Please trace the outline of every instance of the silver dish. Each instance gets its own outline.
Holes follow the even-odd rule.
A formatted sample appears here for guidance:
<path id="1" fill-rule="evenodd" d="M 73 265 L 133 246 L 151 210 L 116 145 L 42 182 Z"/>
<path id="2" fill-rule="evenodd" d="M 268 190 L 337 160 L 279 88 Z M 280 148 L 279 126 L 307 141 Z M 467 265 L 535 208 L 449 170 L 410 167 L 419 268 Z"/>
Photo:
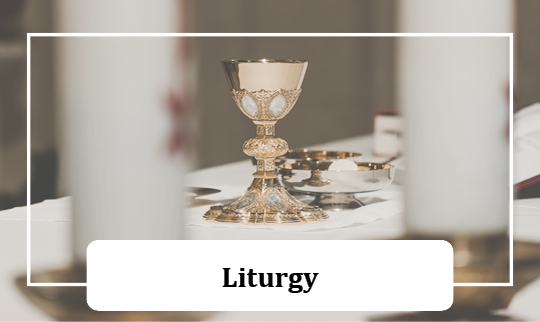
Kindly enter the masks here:
<path id="1" fill-rule="evenodd" d="M 337 151 L 311 150 L 307 149 L 291 149 L 284 155 L 276 157 L 276 164 L 293 163 L 297 162 L 308 163 L 313 163 L 334 161 L 342 159 L 347 159 L 356 162 L 360 162 L 362 157 L 361 153 Z"/>
<path id="2" fill-rule="evenodd" d="M 383 163 L 355 162 L 357 166 L 357 170 L 327 170 L 333 162 L 321 162 L 311 163 L 300 161 L 292 163 L 287 163 L 279 165 L 279 178 L 282 185 L 290 192 L 297 194 L 306 194 L 316 196 L 310 205 L 321 207 L 324 210 L 334 210 L 334 211 L 355 209 L 364 205 L 361 201 L 354 196 L 355 194 L 381 190 L 391 184 L 394 178 L 395 169 L 393 165 Z"/>

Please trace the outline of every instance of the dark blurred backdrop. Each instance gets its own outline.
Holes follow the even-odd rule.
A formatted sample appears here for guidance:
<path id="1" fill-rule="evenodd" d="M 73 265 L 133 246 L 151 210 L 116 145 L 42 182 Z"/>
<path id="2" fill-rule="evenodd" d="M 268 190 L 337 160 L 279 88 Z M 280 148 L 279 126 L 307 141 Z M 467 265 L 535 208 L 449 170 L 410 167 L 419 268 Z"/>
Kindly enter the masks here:
<path id="1" fill-rule="evenodd" d="M 197 169 L 239 160 L 246 158 L 241 149 L 242 142 L 254 135 L 254 126 L 238 109 L 231 98 L 219 61 L 234 58 L 279 58 L 308 59 L 310 63 L 298 104 L 289 115 L 277 123 L 277 135 L 287 140 L 293 148 L 369 133 L 372 129 L 374 111 L 395 108 L 396 43 L 394 38 L 357 38 L 353 37 L 301 38 L 263 38 L 245 37 L 225 38 L 209 37 L 196 39 L 196 55 L 199 66 L 197 83 L 198 93 L 194 108 L 197 121 Z M 300 32 L 356 33 L 397 32 L 396 0 L 272 0 L 230 0 L 224 1 L 199 0 L 191 2 L 193 32 L 231 33 L 238 32 L 273 32 L 277 33 Z M 55 0 L 0 0 L 0 210 L 23 205 L 26 201 L 26 32 L 58 32 L 55 22 Z M 64 192 L 58 186 L 58 141 L 56 135 L 56 109 L 54 44 L 52 38 L 34 38 L 32 42 L 31 113 L 31 135 L 32 203 L 61 196 Z M 515 2 L 515 79 L 515 109 L 540 101 L 540 0 L 520 0 Z"/>

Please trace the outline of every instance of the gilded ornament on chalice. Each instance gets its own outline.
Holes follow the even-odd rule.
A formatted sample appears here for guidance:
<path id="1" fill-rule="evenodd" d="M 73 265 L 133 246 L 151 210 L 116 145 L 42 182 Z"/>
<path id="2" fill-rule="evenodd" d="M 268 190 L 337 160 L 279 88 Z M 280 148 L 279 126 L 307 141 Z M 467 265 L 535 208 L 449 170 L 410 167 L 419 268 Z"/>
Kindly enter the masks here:
<path id="1" fill-rule="evenodd" d="M 236 223 L 271 224 L 286 223 L 305 223 L 316 222 L 328 219 L 328 215 L 318 207 L 310 206 L 297 200 L 287 192 L 279 182 L 275 162 L 275 158 L 285 154 L 288 150 L 288 145 L 285 140 L 275 137 L 275 125 L 277 121 L 287 115 L 296 103 L 301 91 L 301 85 L 308 65 L 308 61 L 298 60 L 280 60 L 263 59 L 259 60 L 234 60 L 222 62 L 231 90 L 232 97 L 241 111 L 256 124 L 256 136 L 246 141 L 243 146 L 243 152 L 257 159 L 257 165 L 252 184 L 242 196 L 229 205 L 213 206 L 205 213 L 204 218 L 209 221 Z"/>

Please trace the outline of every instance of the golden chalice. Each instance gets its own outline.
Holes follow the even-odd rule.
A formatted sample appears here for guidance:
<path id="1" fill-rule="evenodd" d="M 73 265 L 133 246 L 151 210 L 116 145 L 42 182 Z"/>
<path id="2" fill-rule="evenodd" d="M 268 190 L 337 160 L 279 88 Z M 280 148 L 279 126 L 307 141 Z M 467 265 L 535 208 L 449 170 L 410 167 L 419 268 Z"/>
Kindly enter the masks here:
<path id="1" fill-rule="evenodd" d="M 220 206 L 213 206 L 205 213 L 204 218 L 209 221 L 236 223 L 270 224 L 285 223 L 306 223 L 315 222 L 327 219 L 328 215 L 319 208 L 302 203 L 290 195 L 279 183 L 275 163 L 275 158 L 284 154 L 289 150 L 286 141 L 275 137 L 275 125 L 277 121 L 287 115 L 297 101 L 301 91 L 301 85 L 309 62 L 301 60 L 284 60 L 262 59 L 260 60 L 231 60 L 222 62 L 231 90 L 232 96 L 240 110 L 256 124 L 256 137 L 246 141 L 243 146 L 243 150 L 247 155 L 255 157 L 257 161 L 257 167 L 252 184 L 242 196 L 231 204 Z"/>

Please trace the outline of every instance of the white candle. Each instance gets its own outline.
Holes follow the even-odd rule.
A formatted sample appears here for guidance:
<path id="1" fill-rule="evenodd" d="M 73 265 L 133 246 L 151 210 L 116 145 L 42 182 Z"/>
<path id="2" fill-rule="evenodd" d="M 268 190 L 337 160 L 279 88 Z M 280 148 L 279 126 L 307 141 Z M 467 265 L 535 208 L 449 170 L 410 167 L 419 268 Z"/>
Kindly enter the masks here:
<path id="1" fill-rule="evenodd" d="M 509 38 L 451 38 L 434 36 L 399 38 L 399 105 L 405 117 L 407 202 L 406 207 L 406 225 L 410 232 L 422 234 L 486 234 L 506 232 L 509 219 L 509 147 L 508 140 L 509 104 L 507 94 L 509 78 Z M 439 1 L 409 0 L 400 2 L 400 32 L 511 32 L 511 0 L 497 1 Z"/>
<path id="2" fill-rule="evenodd" d="M 183 177 L 185 162 L 181 151 L 169 151 L 170 136 L 178 129 L 170 110 L 174 100 L 168 99 L 169 95 L 180 95 L 177 85 L 173 87 L 173 75 L 178 72 L 174 64 L 178 38 L 168 37 L 70 37 L 60 39 L 58 44 L 59 88 L 62 109 L 63 151 L 67 165 L 68 188 L 73 198 L 73 249 L 75 262 L 85 263 L 87 245 L 94 240 L 105 239 L 182 239 Z M 175 32 L 174 14 L 178 9 L 173 1 L 124 1 L 124 7 L 109 1 L 62 1 L 59 12 L 62 31 L 93 31 L 94 26 L 99 30 L 104 26 L 112 27 L 107 31 L 137 31 L 124 27 L 152 22 L 161 27 L 161 32 Z"/>

